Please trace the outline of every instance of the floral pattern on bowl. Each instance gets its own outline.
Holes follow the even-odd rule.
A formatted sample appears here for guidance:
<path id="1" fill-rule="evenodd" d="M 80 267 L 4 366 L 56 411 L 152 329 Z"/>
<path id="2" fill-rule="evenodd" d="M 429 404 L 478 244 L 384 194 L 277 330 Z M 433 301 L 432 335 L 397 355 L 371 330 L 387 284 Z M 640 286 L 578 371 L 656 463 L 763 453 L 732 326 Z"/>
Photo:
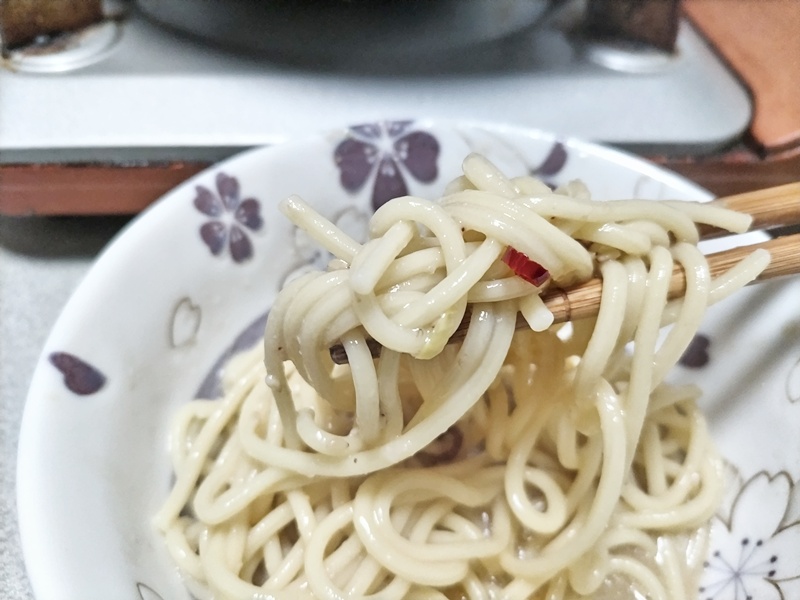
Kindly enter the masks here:
<path id="1" fill-rule="evenodd" d="M 715 517 L 711 554 L 705 563 L 699 590 L 701 600 L 780 600 L 799 597 L 800 589 L 800 563 L 797 559 L 797 553 L 800 548 L 800 515 L 791 515 L 790 506 L 800 504 L 800 486 L 785 472 L 772 475 L 762 471 L 747 481 L 736 495 L 730 515 L 727 519 L 722 516 Z"/>
<path id="2" fill-rule="evenodd" d="M 334 157 L 340 172 L 340 182 L 343 188 L 350 192 L 357 192 L 372 178 L 372 206 L 375 210 L 390 199 L 408 194 L 407 178 L 411 178 L 428 184 L 437 178 L 438 170 L 439 143 L 433 135 L 413 128 L 413 121 L 389 121 L 351 126 L 347 136 L 335 148 Z"/>
<path id="3" fill-rule="evenodd" d="M 234 262 L 240 263 L 251 258 L 253 253 L 253 246 L 248 233 L 259 231 L 262 227 L 263 221 L 260 215 L 260 202 L 254 198 L 241 199 L 239 182 L 236 177 L 230 176 L 220 171 L 216 176 L 216 194 L 203 185 L 197 185 L 193 204 L 198 211 L 211 218 L 200 227 L 200 237 L 214 256 L 221 255 L 226 245 Z"/>

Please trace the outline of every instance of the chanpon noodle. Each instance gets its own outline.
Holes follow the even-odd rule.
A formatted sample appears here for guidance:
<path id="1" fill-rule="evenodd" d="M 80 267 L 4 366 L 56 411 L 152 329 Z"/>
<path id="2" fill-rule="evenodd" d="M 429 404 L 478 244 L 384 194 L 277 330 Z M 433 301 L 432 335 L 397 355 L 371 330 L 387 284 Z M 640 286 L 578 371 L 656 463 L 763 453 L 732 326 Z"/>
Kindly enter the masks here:
<path id="1" fill-rule="evenodd" d="M 282 212 L 333 256 L 326 271 L 303 274 L 282 289 L 270 313 L 262 346 L 232 360 L 226 368 L 223 398 L 189 401 L 175 417 L 170 440 L 175 482 L 155 521 L 191 591 L 200 598 L 436 599 L 693 598 L 706 550 L 708 520 L 718 507 L 722 489 L 720 463 L 696 402 L 700 390 L 664 382 L 695 333 L 706 307 L 751 281 L 770 259 L 760 250 L 714 280 L 697 245 L 699 222 L 739 232 L 748 228 L 749 216 L 694 202 L 592 201 L 585 186 L 576 181 L 554 191 L 533 177 L 508 178 L 481 156 L 469 155 L 462 173 L 436 202 L 407 196 L 387 202 L 371 218 L 368 241 L 360 245 L 295 196 L 283 202 Z M 557 326 L 540 296 L 548 287 L 566 287 L 595 276 L 603 277 L 600 315 Z M 688 277 L 685 298 L 666 300 L 673 265 L 680 264 Z M 469 331 L 462 343 L 447 343 L 464 316 L 469 314 Z M 349 365 L 335 365 L 328 348 L 342 343 Z M 383 347 L 374 359 L 366 342 L 370 337 Z M 519 312 L 529 327 L 514 331 Z"/>

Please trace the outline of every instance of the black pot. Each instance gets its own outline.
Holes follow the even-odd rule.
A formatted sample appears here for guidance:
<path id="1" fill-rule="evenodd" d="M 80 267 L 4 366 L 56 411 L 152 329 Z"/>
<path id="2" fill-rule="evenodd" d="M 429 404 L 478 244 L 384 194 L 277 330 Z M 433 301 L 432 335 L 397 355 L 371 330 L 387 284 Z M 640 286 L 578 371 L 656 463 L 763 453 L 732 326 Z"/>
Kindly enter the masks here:
<path id="1" fill-rule="evenodd" d="M 366 56 L 372 61 L 413 59 L 420 60 L 430 55 L 456 51 L 480 43 L 498 39 L 532 25 L 544 14 L 552 0 L 136 0 L 142 11 L 160 23 L 223 45 L 292 60 L 329 62 L 333 60 L 351 61 Z"/>

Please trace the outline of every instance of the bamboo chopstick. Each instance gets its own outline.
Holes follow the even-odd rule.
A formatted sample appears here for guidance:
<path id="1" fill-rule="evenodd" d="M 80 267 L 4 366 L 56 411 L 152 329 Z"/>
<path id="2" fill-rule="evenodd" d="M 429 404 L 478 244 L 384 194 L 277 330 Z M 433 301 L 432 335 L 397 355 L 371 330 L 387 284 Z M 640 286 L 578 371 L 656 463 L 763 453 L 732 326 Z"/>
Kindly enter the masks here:
<path id="1" fill-rule="evenodd" d="M 753 217 L 750 231 L 800 223 L 800 182 L 716 199 L 712 203 L 733 210 L 748 213 Z M 762 281 L 785 275 L 800 274 L 800 233 L 773 239 L 762 243 L 743 246 L 712 254 L 707 256 L 712 277 L 719 276 L 758 248 L 766 249 L 771 255 L 771 262 L 755 281 Z M 601 278 L 594 278 L 569 289 L 554 288 L 547 291 L 541 297 L 554 316 L 554 324 L 597 315 L 599 309 L 602 286 Z M 668 298 L 673 299 L 682 296 L 686 290 L 686 278 L 682 268 L 676 265 L 671 278 Z M 469 325 L 469 314 L 467 314 L 451 338 L 450 342 L 462 341 L 465 336 Z M 342 345 L 335 345 L 329 351 L 336 364 L 347 364 L 347 357 Z M 700 226 L 701 239 L 707 239 L 730 233 L 710 226 Z M 375 340 L 368 339 L 367 344 L 374 357 L 379 355 L 381 347 Z M 521 315 L 517 315 L 516 329 L 522 329 L 530 327 Z"/>
<path id="2" fill-rule="evenodd" d="M 762 243 L 744 246 L 708 255 L 709 268 L 712 278 L 721 275 L 748 255 L 759 248 L 769 251 L 773 260 L 755 280 L 762 281 L 785 275 L 797 274 L 800 270 L 800 233 L 788 236 L 776 238 Z M 542 298 L 546 306 L 553 312 L 556 323 L 598 315 L 602 285 L 602 278 L 593 278 L 577 286 L 565 290 L 559 289 L 549 290 L 543 294 Z M 684 296 L 686 289 L 686 278 L 682 267 L 675 265 L 669 287 L 668 298 L 672 299 Z M 455 342 L 465 336 L 468 323 L 463 322 L 451 338 Z M 520 316 L 517 323 L 517 328 L 530 327 Z M 460 332 L 463 325 L 464 331 Z"/>
<path id="3" fill-rule="evenodd" d="M 790 184 L 714 199 L 710 204 L 752 215 L 753 221 L 749 230 L 760 230 L 795 224 L 800 224 L 800 181 Z M 724 230 L 701 224 L 698 228 L 702 240 L 731 234 Z"/>

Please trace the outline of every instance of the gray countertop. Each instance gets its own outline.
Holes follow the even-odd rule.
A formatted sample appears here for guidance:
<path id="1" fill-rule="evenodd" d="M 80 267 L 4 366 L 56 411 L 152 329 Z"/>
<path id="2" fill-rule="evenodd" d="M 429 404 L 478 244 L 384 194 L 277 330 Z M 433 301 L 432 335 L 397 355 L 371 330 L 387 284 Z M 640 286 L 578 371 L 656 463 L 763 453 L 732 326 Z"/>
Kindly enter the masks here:
<path id="1" fill-rule="evenodd" d="M 17 446 L 27 390 L 41 349 L 64 304 L 89 268 L 96 255 L 128 219 L 119 217 L 12 218 L 0 217 L 0 587 L 4 600 L 31 600 L 33 595 L 25 570 L 20 544 L 15 491 Z"/>

